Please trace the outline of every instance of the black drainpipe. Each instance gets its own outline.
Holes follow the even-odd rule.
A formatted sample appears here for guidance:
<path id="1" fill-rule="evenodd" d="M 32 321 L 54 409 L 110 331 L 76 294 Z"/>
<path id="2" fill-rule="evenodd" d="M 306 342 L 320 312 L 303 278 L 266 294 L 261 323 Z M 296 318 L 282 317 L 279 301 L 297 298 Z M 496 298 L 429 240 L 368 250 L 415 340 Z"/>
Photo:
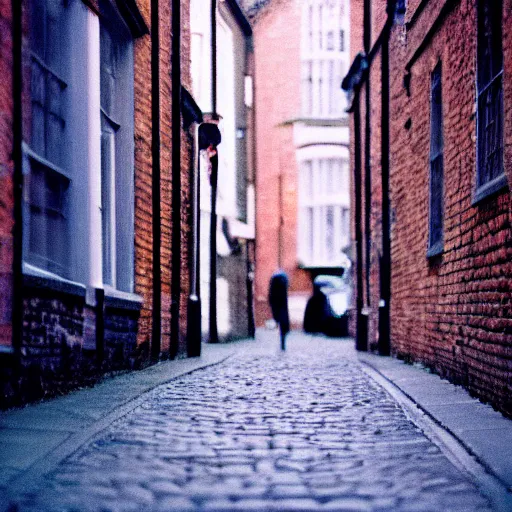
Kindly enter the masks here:
<path id="1" fill-rule="evenodd" d="M 161 208 L 160 203 L 161 195 L 160 191 L 161 179 L 160 140 L 160 79 L 159 56 L 159 0 L 151 0 L 151 65 L 152 97 L 151 101 L 152 117 L 152 220 L 153 242 L 153 291 L 151 358 L 156 361 L 160 356 L 161 338 L 161 237 Z"/>
<path id="2" fill-rule="evenodd" d="M 370 306 L 370 282 L 371 260 L 371 203 L 372 197 L 371 188 L 372 184 L 371 177 L 371 99 L 370 74 L 371 60 L 366 72 L 365 89 L 365 226 L 366 248 L 365 260 L 366 274 L 366 304 Z M 366 55 L 370 55 L 371 43 L 371 0 L 365 0 L 364 5 L 364 48 Z"/>
<path id="3" fill-rule="evenodd" d="M 19 356 L 21 349 L 23 320 L 22 267 L 22 188 L 23 184 L 22 163 L 22 42 L 22 2 L 18 0 L 12 0 L 13 77 L 12 79 L 13 89 L 13 160 L 14 164 L 13 181 L 14 206 L 13 249 L 13 267 L 12 324 L 12 342 L 15 353 Z"/>
<path id="4" fill-rule="evenodd" d="M 381 168 L 382 190 L 382 238 L 381 283 L 381 303 L 379 309 L 379 337 L 378 350 L 381 355 L 390 355 L 390 310 L 391 288 L 391 257 L 390 234 L 390 186 L 389 182 L 390 166 L 389 155 L 390 133 L 389 118 L 390 114 L 389 99 L 389 53 L 390 23 L 387 21 L 382 45 L 381 72 L 381 98 L 382 102 L 381 111 Z"/>
<path id="5" fill-rule="evenodd" d="M 361 150 L 362 149 L 361 138 L 360 87 L 355 90 L 354 106 L 353 110 L 354 114 L 354 182 L 355 208 L 355 231 L 356 255 L 356 349 L 360 351 L 367 351 L 367 318 L 362 316 L 363 302 L 363 244 L 362 221 L 362 173 Z"/>
<path id="6" fill-rule="evenodd" d="M 217 272 L 217 246 L 216 233 L 217 217 L 216 208 L 218 177 L 218 153 L 211 158 L 212 171 L 211 172 L 211 206 L 210 229 L 210 284 L 209 288 L 210 292 L 209 303 L 209 343 L 218 343 L 217 308 L 217 288 L 216 284 Z M 217 120 L 217 46 L 216 23 L 216 0 L 211 0 L 211 64 L 212 68 L 211 72 L 212 116 L 213 120 Z"/>
<path id="7" fill-rule="evenodd" d="M 179 345 L 179 329 L 181 286 L 181 36 L 181 9 L 180 0 L 172 0 L 172 46 L 171 63 L 172 101 L 172 203 L 172 252 L 171 261 L 172 265 L 171 274 L 171 325 L 170 356 L 173 360 L 178 353 Z"/>

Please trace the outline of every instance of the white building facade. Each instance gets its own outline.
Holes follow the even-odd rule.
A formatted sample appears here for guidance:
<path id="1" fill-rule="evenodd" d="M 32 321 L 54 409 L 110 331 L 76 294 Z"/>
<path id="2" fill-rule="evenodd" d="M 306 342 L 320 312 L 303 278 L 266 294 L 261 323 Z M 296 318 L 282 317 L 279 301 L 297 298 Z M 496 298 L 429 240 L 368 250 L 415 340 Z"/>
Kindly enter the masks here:
<path id="1" fill-rule="evenodd" d="M 216 19 L 217 61 L 217 113 L 221 119 L 219 125 L 223 142 L 218 146 L 219 166 L 217 205 L 217 315 L 219 338 L 224 339 L 246 337 L 249 333 L 248 325 L 250 321 L 252 306 L 252 297 L 248 291 L 249 251 L 255 235 L 254 204 L 254 187 L 248 176 L 247 138 L 250 132 L 247 121 L 247 115 L 252 105 L 252 81 L 247 75 L 247 44 L 251 33 L 249 25 L 235 1 L 222 0 L 218 2 Z M 212 90 L 211 19 L 210 3 L 203 0 L 191 0 L 191 58 L 192 94 L 204 115 L 213 112 Z M 200 288 L 202 304 L 202 332 L 207 337 L 209 323 L 210 247 L 211 190 L 209 176 L 208 158 L 203 150 L 200 160 Z"/>
<path id="2" fill-rule="evenodd" d="M 299 205 L 298 210 L 298 262 L 304 268 L 335 268 L 341 266 L 345 259 L 344 253 L 350 242 L 349 203 L 350 199 L 349 178 L 349 132 L 345 98 L 340 86 L 350 64 L 349 41 L 349 0 L 302 0 L 301 53 L 301 119 L 294 124 L 294 138 L 298 168 Z"/>

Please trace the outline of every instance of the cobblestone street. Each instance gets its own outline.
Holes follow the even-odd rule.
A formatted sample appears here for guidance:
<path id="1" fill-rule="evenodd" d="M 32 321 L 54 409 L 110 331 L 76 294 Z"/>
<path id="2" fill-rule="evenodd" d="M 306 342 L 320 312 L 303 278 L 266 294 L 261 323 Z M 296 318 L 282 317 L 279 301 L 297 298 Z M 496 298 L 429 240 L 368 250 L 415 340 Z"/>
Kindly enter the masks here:
<path id="1" fill-rule="evenodd" d="M 490 510 L 488 503 L 468 476 L 460 472 L 408 417 L 392 397 L 366 373 L 353 354 L 353 342 L 291 334 L 287 353 L 281 353 L 276 349 L 278 341 L 238 353 L 224 362 L 181 377 L 148 393 L 143 404 L 113 424 L 48 475 L 34 493 L 15 497 L 13 510 L 44 511 L 72 510 L 251 511 L 477 511 Z"/>

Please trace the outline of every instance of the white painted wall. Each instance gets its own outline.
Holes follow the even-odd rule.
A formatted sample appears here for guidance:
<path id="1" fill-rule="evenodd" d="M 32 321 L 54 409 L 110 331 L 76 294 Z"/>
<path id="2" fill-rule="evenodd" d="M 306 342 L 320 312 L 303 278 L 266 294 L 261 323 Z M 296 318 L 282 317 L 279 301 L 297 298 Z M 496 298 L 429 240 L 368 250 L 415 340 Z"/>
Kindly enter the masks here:
<path id="1" fill-rule="evenodd" d="M 224 256 L 229 247 L 220 228 L 222 217 L 230 219 L 233 236 L 245 234 L 254 237 L 254 215 L 252 214 L 252 227 L 236 220 L 238 214 L 236 199 L 236 172 L 235 79 L 234 44 L 233 27 L 237 27 L 236 21 L 226 9 L 217 9 L 217 113 L 222 117 L 219 127 L 222 137 L 222 141 L 218 148 L 219 154 L 219 173 L 217 203 L 218 224 L 217 229 L 217 252 Z M 191 54 L 192 94 L 203 113 L 212 112 L 211 81 L 211 55 L 210 4 L 205 0 L 191 0 Z M 208 160 L 204 151 L 201 156 L 200 175 L 200 288 L 202 303 L 202 331 L 208 333 L 209 266 L 211 191 L 208 173 Z M 219 278 L 217 282 L 217 295 L 218 329 L 221 336 L 229 332 L 231 327 L 229 304 L 229 284 L 227 280 Z"/>

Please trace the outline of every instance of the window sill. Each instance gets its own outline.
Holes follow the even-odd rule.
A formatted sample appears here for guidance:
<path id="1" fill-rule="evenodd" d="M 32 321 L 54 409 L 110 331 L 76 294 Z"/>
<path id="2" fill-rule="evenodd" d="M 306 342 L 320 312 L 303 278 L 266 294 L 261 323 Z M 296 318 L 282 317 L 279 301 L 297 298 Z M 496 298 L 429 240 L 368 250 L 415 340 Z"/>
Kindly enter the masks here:
<path id="1" fill-rule="evenodd" d="M 342 114 L 344 115 L 334 116 L 319 117 L 315 116 L 303 116 L 289 119 L 282 123 L 281 126 L 285 126 L 292 125 L 298 123 L 303 123 L 309 126 L 326 126 L 330 127 L 335 126 L 349 126 L 349 120 L 347 114 Z"/>
<path id="2" fill-rule="evenodd" d="M 475 192 L 473 197 L 472 206 L 476 206 L 482 201 L 500 192 L 505 191 L 508 187 L 507 175 L 503 174 L 481 186 L 477 188 Z"/>
<path id="3" fill-rule="evenodd" d="M 438 256 L 442 254 L 444 250 L 444 245 L 442 241 L 440 241 L 435 244 L 427 249 L 427 253 L 426 254 L 427 258 L 433 258 Z"/>
<path id="4" fill-rule="evenodd" d="M 120 291 L 108 286 L 104 286 L 105 296 L 105 307 L 116 309 L 120 309 L 136 311 L 140 311 L 143 301 L 142 297 L 133 293 Z"/>
<path id="5" fill-rule="evenodd" d="M 27 263 L 23 263 L 23 283 L 24 287 L 48 290 L 75 296 L 84 297 L 86 296 L 86 287 L 82 284 L 71 281 L 60 277 L 56 275 L 37 268 Z"/>

